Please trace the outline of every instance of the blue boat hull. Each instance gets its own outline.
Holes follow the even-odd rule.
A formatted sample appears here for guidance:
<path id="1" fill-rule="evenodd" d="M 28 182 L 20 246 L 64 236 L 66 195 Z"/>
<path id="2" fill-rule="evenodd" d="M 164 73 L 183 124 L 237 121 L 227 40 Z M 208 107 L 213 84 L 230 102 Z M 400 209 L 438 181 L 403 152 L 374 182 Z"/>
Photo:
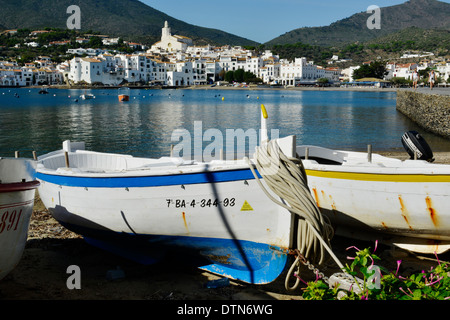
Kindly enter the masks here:
<path id="1" fill-rule="evenodd" d="M 233 279 L 254 284 L 265 284 L 273 282 L 282 274 L 289 262 L 289 256 L 285 249 L 265 244 L 239 240 L 177 236 L 153 235 L 144 235 L 124 233 L 119 233 L 111 231 L 87 229 L 62 223 L 65 227 L 78 233 L 84 235 L 84 240 L 89 244 L 104 250 L 144 265 L 149 265 L 163 261 L 167 255 L 175 255 L 180 257 L 180 262 L 192 264 L 201 269 Z"/>

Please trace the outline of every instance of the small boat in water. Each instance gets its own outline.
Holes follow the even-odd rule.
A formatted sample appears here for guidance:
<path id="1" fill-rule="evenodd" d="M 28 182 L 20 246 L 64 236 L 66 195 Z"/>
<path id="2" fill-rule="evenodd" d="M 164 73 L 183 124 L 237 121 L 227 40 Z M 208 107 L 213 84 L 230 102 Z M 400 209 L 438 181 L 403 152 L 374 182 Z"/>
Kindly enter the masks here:
<path id="1" fill-rule="evenodd" d="M 118 97 L 119 101 L 124 101 L 122 102 L 129 101 L 130 95 L 130 88 L 126 87 L 120 87 L 118 91 Z"/>
<path id="2" fill-rule="evenodd" d="M 80 96 L 83 100 L 86 100 L 95 99 L 95 96 L 92 94 L 84 94 Z"/>
<path id="3" fill-rule="evenodd" d="M 11 272 L 19 262 L 22 256 L 27 239 L 29 224 L 32 213 L 34 202 L 35 191 L 40 183 L 34 179 L 35 173 L 36 161 L 26 159 L 6 158 L 0 158 L 0 279 L 4 278 L 7 274 Z"/>
<path id="4" fill-rule="evenodd" d="M 49 94 L 49 92 L 47 88 L 42 88 L 39 92 L 39 94 Z"/>

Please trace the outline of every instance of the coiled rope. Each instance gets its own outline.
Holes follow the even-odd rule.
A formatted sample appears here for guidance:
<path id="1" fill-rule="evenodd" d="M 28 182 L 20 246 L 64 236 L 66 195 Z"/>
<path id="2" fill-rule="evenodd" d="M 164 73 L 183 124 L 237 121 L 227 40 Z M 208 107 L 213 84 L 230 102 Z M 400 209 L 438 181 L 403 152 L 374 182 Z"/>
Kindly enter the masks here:
<path id="1" fill-rule="evenodd" d="M 276 140 L 272 140 L 257 147 L 254 157 L 254 164 L 247 158 L 247 162 L 257 182 L 268 197 L 274 202 L 299 217 L 298 221 L 297 240 L 297 250 L 309 261 L 314 264 L 321 265 L 326 261 L 326 250 L 331 255 L 342 270 L 345 268 L 336 257 L 330 247 L 330 242 L 334 234 L 334 230 L 328 220 L 324 218 L 311 195 L 307 182 L 307 176 L 302 162 L 300 158 L 288 158 L 281 150 Z M 289 286 L 289 279 L 296 268 L 296 274 L 299 274 L 301 257 L 298 256 L 287 273 L 285 284 L 286 290 L 294 290 L 298 287 L 300 280 L 298 276 L 293 287 Z M 260 180 L 255 170 L 254 165 L 263 178 L 265 182 L 273 192 L 283 200 L 282 202 L 274 197 L 266 189 Z"/>

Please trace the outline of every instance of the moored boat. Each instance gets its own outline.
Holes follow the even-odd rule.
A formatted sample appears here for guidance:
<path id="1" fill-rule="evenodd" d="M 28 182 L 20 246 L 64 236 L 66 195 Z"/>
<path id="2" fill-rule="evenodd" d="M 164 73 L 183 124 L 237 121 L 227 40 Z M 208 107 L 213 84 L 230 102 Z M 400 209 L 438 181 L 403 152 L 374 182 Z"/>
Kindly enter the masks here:
<path id="1" fill-rule="evenodd" d="M 49 93 L 47 88 L 42 88 L 39 92 L 39 94 L 49 94 Z"/>
<path id="2" fill-rule="evenodd" d="M 120 87 L 118 91 L 118 97 L 119 101 L 124 101 L 122 102 L 129 101 L 130 93 L 130 89 L 127 87 Z"/>
<path id="3" fill-rule="evenodd" d="M 4 278 L 8 273 L 12 271 L 19 262 L 23 253 L 27 239 L 29 224 L 33 208 L 34 202 L 35 191 L 40 183 L 34 179 L 36 162 L 28 159 L 0 158 L 0 279 Z"/>
<path id="4" fill-rule="evenodd" d="M 86 93 L 80 96 L 83 100 L 86 100 L 95 99 L 95 96 L 92 94 L 86 94 Z"/>

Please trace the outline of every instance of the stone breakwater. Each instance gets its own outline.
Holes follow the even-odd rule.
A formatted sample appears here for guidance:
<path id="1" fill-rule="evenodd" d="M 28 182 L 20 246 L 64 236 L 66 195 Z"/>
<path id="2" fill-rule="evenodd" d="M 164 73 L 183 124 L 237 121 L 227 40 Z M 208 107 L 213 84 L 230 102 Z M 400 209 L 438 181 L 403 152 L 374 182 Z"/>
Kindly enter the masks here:
<path id="1" fill-rule="evenodd" d="M 408 117 L 426 130 L 442 137 L 450 139 L 450 95 L 418 92 L 413 91 L 399 90 L 397 93 L 397 103 L 396 107 L 398 111 L 402 113 Z"/>

